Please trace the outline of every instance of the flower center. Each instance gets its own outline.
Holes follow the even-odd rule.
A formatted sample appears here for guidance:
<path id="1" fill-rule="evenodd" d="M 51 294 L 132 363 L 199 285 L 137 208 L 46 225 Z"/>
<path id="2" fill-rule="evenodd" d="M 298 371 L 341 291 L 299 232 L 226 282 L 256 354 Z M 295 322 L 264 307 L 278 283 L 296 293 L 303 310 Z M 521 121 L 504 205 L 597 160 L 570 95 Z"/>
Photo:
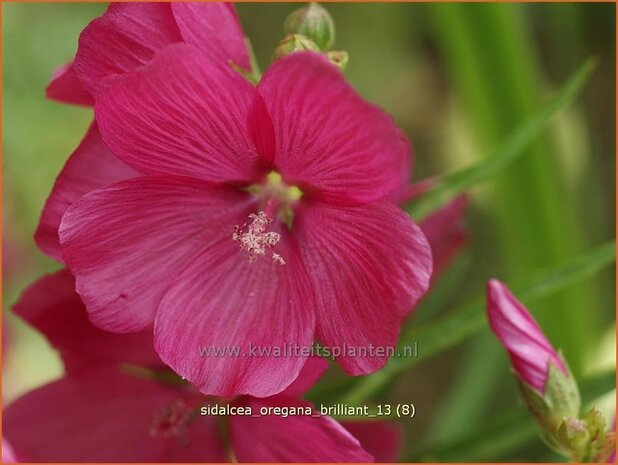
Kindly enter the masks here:
<path id="1" fill-rule="evenodd" d="M 282 237 L 278 232 L 269 230 L 274 221 L 280 220 L 290 228 L 293 220 L 293 206 L 302 197 L 302 192 L 297 186 L 289 186 L 284 183 L 281 175 L 273 171 L 266 176 L 264 183 L 250 186 L 248 190 L 258 201 L 262 208 L 255 213 L 249 215 L 247 221 L 234 227 L 232 239 L 240 244 L 240 249 L 248 253 L 248 262 L 254 262 L 258 257 L 266 255 L 267 251 L 271 251 L 271 259 L 281 265 L 285 265 L 285 259 L 273 250 Z"/>
<path id="2" fill-rule="evenodd" d="M 168 406 L 157 410 L 153 415 L 149 432 L 152 437 L 176 438 L 181 445 L 187 447 L 190 442 L 187 432 L 189 426 L 196 417 L 197 411 L 189 406 L 181 398 Z"/>

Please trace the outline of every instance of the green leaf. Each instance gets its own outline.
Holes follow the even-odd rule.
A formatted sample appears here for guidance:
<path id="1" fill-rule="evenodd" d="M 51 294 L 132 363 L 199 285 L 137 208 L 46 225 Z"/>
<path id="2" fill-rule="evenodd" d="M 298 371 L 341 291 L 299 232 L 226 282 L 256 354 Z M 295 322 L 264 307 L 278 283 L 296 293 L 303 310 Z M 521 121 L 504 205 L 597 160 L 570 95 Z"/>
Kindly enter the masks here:
<path id="1" fill-rule="evenodd" d="M 486 328 L 485 303 L 485 295 L 480 295 L 470 303 L 434 321 L 414 327 L 401 337 L 398 351 L 403 354 L 403 347 L 418 343 L 418 357 L 391 358 L 383 369 L 376 373 L 359 379 L 351 389 L 341 395 L 341 399 L 351 405 L 364 403 L 377 391 L 404 370 L 437 353 L 452 347 Z M 535 273 L 522 284 L 513 287 L 515 295 L 524 302 L 529 303 L 565 288 L 572 284 L 595 275 L 605 267 L 615 262 L 616 256 L 615 241 L 603 245 L 580 257 L 547 270 Z"/>
<path id="2" fill-rule="evenodd" d="M 581 67 L 569 80 L 556 96 L 519 126 L 501 143 L 493 153 L 485 157 L 479 162 L 469 167 L 446 176 L 439 181 L 433 188 L 427 191 L 410 206 L 407 210 L 413 218 L 419 221 L 451 199 L 474 185 L 490 180 L 498 173 L 503 170 L 525 153 L 526 147 L 538 137 L 547 126 L 555 114 L 574 100 L 596 66 L 596 59 L 589 59 Z"/>

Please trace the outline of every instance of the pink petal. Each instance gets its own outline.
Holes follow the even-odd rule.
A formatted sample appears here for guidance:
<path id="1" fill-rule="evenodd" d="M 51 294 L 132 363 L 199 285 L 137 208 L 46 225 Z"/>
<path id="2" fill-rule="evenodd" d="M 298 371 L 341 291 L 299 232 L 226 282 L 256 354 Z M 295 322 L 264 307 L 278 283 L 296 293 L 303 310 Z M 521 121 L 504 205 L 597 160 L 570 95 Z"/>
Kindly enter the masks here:
<path id="1" fill-rule="evenodd" d="M 405 214 L 386 200 L 361 206 L 342 208 L 321 204 L 306 206 L 297 210 L 293 230 L 300 245 L 305 263 L 311 277 L 317 300 L 317 337 L 325 346 L 348 353 L 337 358 L 346 372 L 355 375 L 374 372 L 385 364 L 388 349 L 396 344 L 402 319 L 413 310 L 415 305 L 428 289 L 432 268 L 432 260 L 429 244 L 418 226 Z M 379 347 L 382 353 L 368 351 L 370 346 Z"/>
<path id="2" fill-rule="evenodd" d="M 250 70 L 250 63 L 242 27 L 233 4 L 216 2 L 206 3 L 179 2 L 171 4 L 173 14 L 183 39 L 189 44 L 199 47 L 205 51 L 219 55 L 222 62 L 226 63 L 230 61 L 240 66 L 246 70 Z"/>
<path id="3" fill-rule="evenodd" d="M 27 288 L 14 308 L 14 312 L 43 334 L 54 348 L 60 352 L 67 371 L 88 370 L 95 366 L 129 364 L 147 367 L 160 368 L 163 364 L 152 347 L 152 334 L 148 332 L 121 335 L 100 330 L 90 322 L 84 305 L 75 290 L 75 280 L 69 271 L 65 269 L 50 275 L 46 275 Z"/>
<path id="4" fill-rule="evenodd" d="M 185 461 L 198 462 L 224 461 L 221 442 L 217 433 L 215 422 L 199 416 L 189 428 L 190 443 L 184 447 L 173 437 L 153 436 L 150 431 L 154 415 L 162 409 L 187 396 L 182 391 L 164 386 L 150 380 L 142 379 L 107 370 L 93 370 L 92 372 L 68 377 L 30 392 L 17 400 L 3 412 L 3 434 L 11 443 L 18 455 L 32 462 L 181 462 Z"/>
<path id="5" fill-rule="evenodd" d="M 286 261 L 285 265 L 276 264 L 269 256 L 258 257 L 254 263 L 248 262 L 248 256 L 228 234 L 205 250 L 179 275 L 162 302 L 156 317 L 155 328 L 155 347 L 160 356 L 173 370 L 193 383 L 202 393 L 225 397 L 246 394 L 262 397 L 278 393 L 290 385 L 297 377 L 306 360 L 306 355 L 283 352 L 288 347 L 311 347 L 315 329 L 315 317 L 313 311 L 313 297 L 306 273 L 287 230 L 278 230 L 282 236 L 275 249 Z M 273 353 L 252 354 L 250 347 L 265 351 L 279 350 L 279 356 Z M 200 349 L 211 351 L 209 355 L 200 355 Z M 231 231 L 231 224 L 224 231 Z"/>
<path id="6" fill-rule="evenodd" d="M 546 338 L 542 330 L 527 309 L 520 303 L 503 283 L 492 279 L 487 283 L 487 308 L 489 323 L 491 328 L 507 351 L 512 362 L 514 370 L 522 380 L 540 392 L 544 392 L 550 362 L 565 373 L 567 369 L 555 350 Z"/>
<path id="7" fill-rule="evenodd" d="M 300 397 L 312 388 L 322 376 L 328 367 L 328 363 L 325 359 L 315 356 L 311 356 L 307 360 L 298 377 L 283 393 L 292 397 Z"/>
<path id="8" fill-rule="evenodd" d="M 50 81 L 46 89 L 46 96 L 50 99 L 65 103 L 89 106 L 94 106 L 94 100 L 90 94 L 84 89 L 81 83 L 78 79 L 74 69 L 73 62 L 58 67 L 54 72 Z"/>
<path id="9" fill-rule="evenodd" d="M 182 41 L 168 3 L 112 3 L 104 14 L 90 23 L 82 32 L 79 39 L 79 45 L 75 60 L 75 68 L 79 78 L 87 91 L 96 97 L 101 80 L 107 76 L 124 73 L 149 62 L 156 52 L 168 45 Z"/>
<path id="10" fill-rule="evenodd" d="M 336 66 L 320 55 L 310 52 L 297 52 L 278 60 L 269 68 L 258 86 L 258 90 L 263 96 L 273 121 L 277 143 L 276 166 L 288 183 L 297 185 L 306 193 L 337 204 L 344 204 L 373 201 L 384 197 L 396 189 L 410 174 L 410 151 L 408 142 L 389 116 L 377 107 L 367 103 L 352 89 Z"/>
<path id="11" fill-rule="evenodd" d="M 93 123 L 80 144 L 70 157 L 58 177 L 43 209 L 38 227 L 35 234 L 35 240 L 40 249 L 48 255 L 60 261 L 62 260 L 62 253 L 58 236 L 58 230 L 62 216 L 69 206 L 88 192 L 112 183 L 139 175 L 136 171 L 126 165 L 111 153 L 102 141 L 97 126 Z"/>
<path id="12" fill-rule="evenodd" d="M 400 429 L 394 424 L 381 421 L 347 421 L 342 423 L 342 426 L 358 440 L 365 451 L 369 453 L 375 458 L 375 462 L 386 463 L 393 463 L 397 461 L 401 446 L 402 437 Z"/>
<path id="13" fill-rule="evenodd" d="M 451 262 L 462 248 L 468 243 L 469 237 L 469 232 L 464 220 L 465 211 L 468 203 L 465 195 L 460 195 L 449 203 L 433 213 L 421 222 L 420 227 L 427 238 L 431 247 L 434 260 L 434 278 L 440 275 Z"/>
<path id="14" fill-rule="evenodd" d="M 86 303 L 92 321 L 103 329 L 119 332 L 135 332 L 151 327 L 158 306 L 169 285 L 190 261 L 215 241 L 231 237 L 233 226 L 244 213 L 248 203 L 248 194 L 222 187 L 216 189 L 204 182 L 188 178 L 140 177 L 118 183 L 90 193 L 71 206 L 64 216 L 60 229 L 60 235 L 65 261 L 76 277 L 78 291 Z"/>
<path id="15" fill-rule="evenodd" d="M 230 418 L 231 439 L 234 452 L 239 462 L 372 462 L 372 457 L 364 451 L 358 441 L 333 419 L 326 416 L 317 417 L 307 416 L 289 416 L 285 418 L 273 415 L 256 418 L 245 416 L 235 416 Z M 268 399 L 248 399 L 247 403 L 254 413 L 259 413 L 261 407 L 299 407 L 312 406 L 309 403 L 284 396 L 278 396 Z"/>
<path id="16" fill-rule="evenodd" d="M 250 83 L 238 73 L 210 58 L 201 51 L 184 44 L 178 44 L 161 51 L 150 64 L 136 71 L 108 79 L 96 102 L 96 117 L 105 142 L 123 161 L 144 173 L 153 174 L 167 174 L 197 177 L 211 181 L 246 183 L 256 182 L 265 169 L 261 165 L 257 147 L 250 135 L 255 126 L 250 122 L 255 102 L 259 97 Z"/>

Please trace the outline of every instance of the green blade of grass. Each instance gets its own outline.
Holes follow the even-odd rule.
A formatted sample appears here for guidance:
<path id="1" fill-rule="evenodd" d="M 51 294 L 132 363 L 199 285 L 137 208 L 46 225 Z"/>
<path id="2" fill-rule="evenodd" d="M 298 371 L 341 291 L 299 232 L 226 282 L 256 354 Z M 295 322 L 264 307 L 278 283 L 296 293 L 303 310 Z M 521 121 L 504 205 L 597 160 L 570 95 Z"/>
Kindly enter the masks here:
<path id="1" fill-rule="evenodd" d="M 401 337 L 399 348 L 418 342 L 419 352 L 417 357 L 399 358 L 391 358 L 382 370 L 372 375 L 358 379 L 352 388 L 340 396 L 349 405 L 361 404 L 371 398 L 372 394 L 380 389 L 402 371 L 439 352 L 450 348 L 486 328 L 485 307 L 485 296 L 481 295 L 469 304 L 434 321 L 416 327 Z M 514 292 L 523 302 L 528 303 L 552 294 L 584 279 L 591 277 L 616 260 L 615 241 L 601 246 L 582 256 L 568 262 L 534 274 L 521 284 L 513 287 Z"/>
<path id="2" fill-rule="evenodd" d="M 481 161 L 469 167 L 446 176 L 431 189 L 427 191 L 406 210 L 416 219 L 421 220 L 457 195 L 478 184 L 490 180 L 525 153 L 527 146 L 537 138 L 548 126 L 553 116 L 560 110 L 572 102 L 579 93 L 596 65 L 596 60 L 590 58 L 579 68 L 554 98 L 527 119 L 510 134 L 489 156 L 483 157 Z"/>

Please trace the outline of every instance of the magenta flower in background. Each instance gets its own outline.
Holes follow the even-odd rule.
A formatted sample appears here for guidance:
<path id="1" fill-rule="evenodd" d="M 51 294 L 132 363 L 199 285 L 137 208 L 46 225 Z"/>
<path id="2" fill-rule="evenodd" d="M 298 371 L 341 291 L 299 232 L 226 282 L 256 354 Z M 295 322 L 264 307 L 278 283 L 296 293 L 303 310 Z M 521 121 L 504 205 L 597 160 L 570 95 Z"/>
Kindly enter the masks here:
<path id="1" fill-rule="evenodd" d="M 101 17 L 94 20 L 82 31 L 75 62 L 63 65 L 55 72 L 47 89 L 47 97 L 61 102 L 92 106 L 101 80 L 110 75 L 122 74 L 149 62 L 157 51 L 170 44 L 186 42 L 191 44 L 225 64 L 234 63 L 245 69 L 250 70 L 249 58 L 242 30 L 232 3 L 113 3 Z M 62 255 L 59 243 L 58 232 L 61 218 L 68 206 L 86 193 L 114 182 L 133 177 L 139 174 L 112 154 L 102 140 L 94 122 L 84 139 L 69 159 L 58 177 L 42 212 L 40 222 L 35 235 L 36 242 L 43 252 L 60 261 Z"/>
<path id="2" fill-rule="evenodd" d="M 521 380 L 541 393 L 544 393 L 550 365 L 551 363 L 565 375 L 569 372 L 563 361 L 544 335 L 542 330 L 525 307 L 518 301 L 504 284 L 496 280 L 490 280 L 487 285 L 487 309 L 489 321 L 491 328 L 507 351 L 512 363 L 513 368 Z"/>
<path id="3" fill-rule="evenodd" d="M 198 347 L 298 346 L 309 347 L 317 337 L 325 346 L 391 346 L 396 344 L 400 323 L 427 289 L 431 273 L 431 254 L 425 237 L 409 217 L 385 199 L 409 177 L 409 146 L 388 115 L 357 96 L 336 67 L 316 53 L 296 53 L 274 62 L 256 88 L 229 67 L 188 45 L 173 45 L 160 52 L 150 64 L 134 72 L 108 78 L 96 102 L 96 118 L 105 143 L 123 161 L 143 175 L 88 194 L 68 209 L 60 229 L 64 260 L 77 277 L 77 289 L 86 302 L 93 323 L 115 332 L 141 331 L 154 325 L 155 347 L 164 361 L 205 393 L 227 396 L 243 393 L 265 396 L 281 391 L 295 379 L 304 363 L 304 357 L 200 357 Z M 348 373 L 359 374 L 373 372 L 385 363 L 385 358 L 348 356 L 338 359 Z"/>
<path id="4" fill-rule="evenodd" d="M 420 224 L 421 229 L 427 238 L 432 250 L 433 262 L 433 282 L 437 279 L 451 263 L 460 251 L 468 244 L 470 236 L 467 226 L 464 220 L 465 212 L 468 202 L 467 196 L 460 195 L 444 206 L 433 213 L 423 220 Z"/>
<path id="5" fill-rule="evenodd" d="M 258 399 L 247 396 L 226 400 L 205 397 L 172 373 L 158 358 L 146 340 L 152 336 L 147 332 L 122 335 L 102 331 L 89 322 L 83 304 L 74 290 L 74 279 L 68 271 L 64 270 L 39 280 L 26 291 L 15 308 L 15 312 L 44 334 L 65 361 L 66 377 L 28 393 L 8 406 L 4 412 L 3 433 L 17 454 L 28 461 L 79 462 L 214 462 L 234 458 L 242 462 L 370 461 L 372 457 L 364 449 L 364 440 L 371 436 L 367 449 L 377 457 L 393 457 L 398 444 L 397 431 L 379 422 L 366 425 L 359 435 L 361 443 L 343 427 L 329 417 L 300 416 L 283 418 L 275 416 L 256 418 L 237 416 L 221 417 L 199 415 L 200 407 L 214 403 L 250 407 L 257 412 L 261 406 L 312 406 L 299 398 L 323 373 L 327 362 L 316 358 L 310 358 L 298 378 L 284 393 L 268 398 Z M 228 423 L 229 444 L 222 437 L 222 420 Z"/>

